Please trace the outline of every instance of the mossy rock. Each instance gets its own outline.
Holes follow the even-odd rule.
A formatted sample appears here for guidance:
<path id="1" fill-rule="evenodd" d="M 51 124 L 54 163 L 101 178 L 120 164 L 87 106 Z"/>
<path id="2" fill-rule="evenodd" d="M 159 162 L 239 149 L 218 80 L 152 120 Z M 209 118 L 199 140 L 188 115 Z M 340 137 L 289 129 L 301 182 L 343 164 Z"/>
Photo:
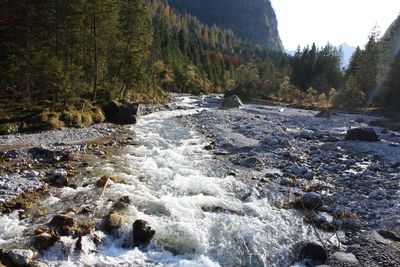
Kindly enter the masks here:
<path id="1" fill-rule="evenodd" d="M 2 123 L 4 124 L 0 124 L 0 135 L 5 135 L 17 133 L 20 129 L 20 125 L 17 123 Z"/>
<path id="2" fill-rule="evenodd" d="M 106 121 L 119 124 L 135 124 L 137 121 L 138 112 L 139 108 L 139 104 L 127 101 L 128 100 L 123 100 L 120 102 L 114 100 L 114 101 L 109 102 L 107 105 L 103 106 L 103 110 L 106 117 Z"/>
<path id="3" fill-rule="evenodd" d="M 104 122 L 106 118 L 102 110 L 98 107 L 92 107 L 91 112 L 92 119 L 93 123 L 100 123 Z"/>
<path id="4" fill-rule="evenodd" d="M 73 127 L 78 128 L 82 127 L 82 116 L 78 111 L 70 109 L 71 110 L 65 111 L 64 110 L 61 114 L 61 119 L 65 124 L 65 126 L 69 127 Z"/>
<path id="5" fill-rule="evenodd" d="M 60 115 L 59 113 L 47 111 L 45 111 L 39 114 L 40 121 L 35 125 L 38 130 L 55 130 L 60 129 L 65 126 L 63 122 L 59 120 Z"/>

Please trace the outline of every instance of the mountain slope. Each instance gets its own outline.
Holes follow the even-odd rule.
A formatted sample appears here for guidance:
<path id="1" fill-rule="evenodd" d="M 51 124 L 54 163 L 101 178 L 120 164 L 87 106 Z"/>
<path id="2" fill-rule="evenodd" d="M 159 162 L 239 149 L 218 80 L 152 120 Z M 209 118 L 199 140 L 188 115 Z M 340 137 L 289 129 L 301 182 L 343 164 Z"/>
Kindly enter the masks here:
<path id="1" fill-rule="evenodd" d="M 195 16 L 200 20 L 210 25 L 215 24 L 222 27 L 231 29 L 239 36 L 251 42 L 273 50 L 283 51 L 283 46 L 277 28 L 277 21 L 275 13 L 269 0 L 185 0 L 167 0 L 172 6 L 181 12 L 185 12 Z"/>
<path id="2" fill-rule="evenodd" d="M 398 17 L 391 25 L 385 33 L 382 39 L 384 43 L 385 47 L 389 60 L 396 56 L 398 52 L 399 54 L 400 48 L 400 16 L 398 16 Z"/>

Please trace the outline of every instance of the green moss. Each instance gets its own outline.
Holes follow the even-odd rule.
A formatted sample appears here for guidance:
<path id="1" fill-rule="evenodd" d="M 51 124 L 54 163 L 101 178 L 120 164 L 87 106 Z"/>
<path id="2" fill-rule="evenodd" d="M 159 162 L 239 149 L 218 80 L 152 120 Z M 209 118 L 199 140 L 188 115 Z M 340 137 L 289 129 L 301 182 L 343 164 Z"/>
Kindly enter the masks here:
<path id="1" fill-rule="evenodd" d="M 73 127 L 78 128 L 82 127 L 82 115 L 78 111 L 71 109 L 67 110 L 69 111 L 63 111 L 61 114 L 61 119 L 65 124 L 65 126 L 69 127 Z"/>
<path id="2" fill-rule="evenodd" d="M 28 129 L 42 130 L 52 130 L 61 129 L 64 125 L 63 121 L 60 120 L 60 113 L 47 111 L 44 111 L 39 114 L 39 120 L 37 123 L 33 123 Z"/>
<path id="3" fill-rule="evenodd" d="M 105 121 L 105 116 L 102 110 L 98 107 L 93 107 L 91 110 L 91 114 L 93 123 L 101 123 Z"/>
<path id="4" fill-rule="evenodd" d="M 93 123 L 93 121 L 91 113 L 85 112 L 81 114 L 82 126 L 86 127 L 92 125 Z"/>

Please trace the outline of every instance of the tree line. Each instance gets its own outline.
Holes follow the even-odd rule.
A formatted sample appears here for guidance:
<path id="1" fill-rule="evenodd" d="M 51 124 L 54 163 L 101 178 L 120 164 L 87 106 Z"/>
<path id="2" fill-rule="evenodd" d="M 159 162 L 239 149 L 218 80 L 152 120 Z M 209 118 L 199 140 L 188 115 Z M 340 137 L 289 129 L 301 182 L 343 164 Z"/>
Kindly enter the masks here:
<path id="1" fill-rule="evenodd" d="M 380 38 L 376 32 L 372 33 L 364 50 L 358 48 L 346 70 L 341 68 L 341 51 L 333 46 L 317 47 L 314 43 L 311 47 L 299 48 L 293 56 L 264 48 L 237 37 L 232 30 L 206 25 L 193 16 L 178 13 L 163 0 L 30 0 L 13 1 L 0 0 L 0 99 L 2 106 L 13 104 L 28 107 L 37 106 L 56 111 L 62 110 L 69 106 L 80 106 L 84 102 L 96 103 L 112 99 L 129 98 L 139 102 L 161 102 L 166 100 L 165 92 L 171 91 L 197 94 L 233 90 L 245 99 L 254 97 L 295 103 L 301 105 L 326 107 L 331 105 L 352 108 L 363 107 L 370 104 L 386 110 L 398 110 L 398 77 L 399 56 L 387 54 L 394 42 L 389 38 Z"/>

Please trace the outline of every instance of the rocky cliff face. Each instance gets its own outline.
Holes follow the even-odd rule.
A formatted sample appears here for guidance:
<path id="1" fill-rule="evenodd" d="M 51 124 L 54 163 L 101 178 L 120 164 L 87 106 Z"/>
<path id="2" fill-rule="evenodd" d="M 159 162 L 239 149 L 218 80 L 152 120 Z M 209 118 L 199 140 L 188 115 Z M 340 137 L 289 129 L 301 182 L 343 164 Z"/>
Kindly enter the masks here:
<path id="1" fill-rule="evenodd" d="M 168 0 L 169 3 L 180 12 L 186 12 L 196 17 L 203 22 L 210 25 L 215 24 L 221 27 L 232 29 L 237 35 L 251 42 L 274 50 L 283 51 L 283 46 L 277 28 L 277 21 L 275 13 L 269 0 Z"/>
<path id="2" fill-rule="evenodd" d="M 400 51 L 400 16 L 398 16 L 398 17 L 391 25 L 385 33 L 383 37 L 383 41 L 385 42 L 385 46 L 387 54 L 389 58 L 389 60 L 396 56 Z"/>

